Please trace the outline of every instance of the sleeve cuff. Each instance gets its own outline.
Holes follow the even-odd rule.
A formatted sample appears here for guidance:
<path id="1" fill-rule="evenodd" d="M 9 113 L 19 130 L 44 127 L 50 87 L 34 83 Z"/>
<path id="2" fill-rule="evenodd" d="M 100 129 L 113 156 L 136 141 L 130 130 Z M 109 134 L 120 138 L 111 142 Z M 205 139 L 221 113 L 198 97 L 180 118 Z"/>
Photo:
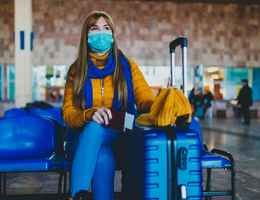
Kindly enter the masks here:
<path id="1" fill-rule="evenodd" d="M 96 108 L 92 108 L 85 111 L 85 118 L 86 122 L 93 120 L 92 119 L 92 117 L 93 113 L 98 109 Z"/>

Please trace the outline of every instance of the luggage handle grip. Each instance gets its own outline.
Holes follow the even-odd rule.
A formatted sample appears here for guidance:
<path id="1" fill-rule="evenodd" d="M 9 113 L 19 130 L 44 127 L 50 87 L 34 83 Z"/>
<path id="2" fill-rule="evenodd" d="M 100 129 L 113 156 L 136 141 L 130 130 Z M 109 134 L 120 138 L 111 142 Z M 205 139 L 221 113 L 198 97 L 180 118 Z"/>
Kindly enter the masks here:
<path id="1" fill-rule="evenodd" d="M 182 49 L 182 73 L 183 79 L 182 89 L 184 94 L 188 99 L 187 86 L 187 45 L 188 41 L 186 37 L 182 36 L 180 36 L 180 37 L 172 41 L 169 46 L 170 50 L 171 58 L 171 82 L 172 86 L 175 86 L 175 69 L 174 71 L 175 65 L 175 48 L 180 45 L 181 45 Z"/>
<path id="2" fill-rule="evenodd" d="M 181 45 L 182 49 L 183 47 L 187 47 L 187 38 L 183 36 L 180 36 L 180 37 L 172 41 L 169 46 L 170 48 L 170 54 L 173 53 L 175 53 L 175 48 L 180 45 Z"/>

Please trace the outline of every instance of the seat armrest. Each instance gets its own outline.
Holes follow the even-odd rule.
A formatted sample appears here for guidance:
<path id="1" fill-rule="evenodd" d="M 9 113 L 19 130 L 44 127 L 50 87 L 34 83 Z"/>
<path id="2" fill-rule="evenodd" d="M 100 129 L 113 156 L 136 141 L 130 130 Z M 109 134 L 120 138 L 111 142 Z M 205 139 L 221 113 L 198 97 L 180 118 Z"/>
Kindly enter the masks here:
<path id="1" fill-rule="evenodd" d="M 224 156 L 228 158 L 231 164 L 231 166 L 235 171 L 235 161 L 232 155 L 227 151 L 222 150 L 214 148 L 214 149 L 211 150 L 212 153 L 222 155 L 220 156 Z"/>

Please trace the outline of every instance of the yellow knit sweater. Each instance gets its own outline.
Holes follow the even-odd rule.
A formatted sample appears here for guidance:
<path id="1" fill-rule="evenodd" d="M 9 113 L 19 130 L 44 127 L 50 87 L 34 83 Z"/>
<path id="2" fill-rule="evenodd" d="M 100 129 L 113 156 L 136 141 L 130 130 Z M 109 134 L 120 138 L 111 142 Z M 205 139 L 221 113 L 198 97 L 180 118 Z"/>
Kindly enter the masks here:
<path id="1" fill-rule="evenodd" d="M 73 104 L 72 95 L 73 88 L 72 83 L 66 82 L 65 87 L 65 91 L 63 103 L 63 118 L 65 122 L 69 128 L 79 128 L 83 126 L 91 120 L 91 116 L 97 109 L 102 107 L 102 96 L 101 79 L 91 79 L 93 90 L 93 103 L 92 108 L 82 111 L 77 111 Z M 129 59 L 131 66 L 131 70 L 133 86 L 135 103 L 139 111 L 143 113 L 148 113 L 152 104 L 154 103 L 155 97 L 147 83 L 144 78 L 136 63 L 131 59 Z M 113 104 L 114 94 L 114 89 L 112 79 L 112 74 L 104 78 L 104 102 L 103 107 L 111 108 Z M 90 57 L 96 67 L 103 69 L 107 63 L 109 52 L 108 52 L 102 56 L 96 56 L 90 53 Z M 72 70 L 72 74 L 68 74 L 69 78 L 73 82 L 74 77 L 74 73 Z"/>

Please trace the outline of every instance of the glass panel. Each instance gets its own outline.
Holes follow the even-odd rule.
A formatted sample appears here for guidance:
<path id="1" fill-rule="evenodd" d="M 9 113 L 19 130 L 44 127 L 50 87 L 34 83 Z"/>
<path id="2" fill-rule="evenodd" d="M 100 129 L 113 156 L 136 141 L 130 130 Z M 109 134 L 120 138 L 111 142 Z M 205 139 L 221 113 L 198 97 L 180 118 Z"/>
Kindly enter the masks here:
<path id="1" fill-rule="evenodd" d="M 213 91 L 215 100 L 220 99 L 230 100 L 236 98 L 241 87 L 241 80 L 244 79 L 248 79 L 250 84 L 251 81 L 249 76 L 251 72 L 251 68 L 241 68 L 219 67 L 205 67 L 204 70 L 203 82 L 203 86 L 209 86 L 210 90 Z"/>
<path id="2" fill-rule="evenodd" d="M 146 81 L 151 88 L 155 95 L 157 95 L 159 91 L 167 86 L 168 80 L 170 76 L 170 67 L 168 66 L 139 66 L 140 71 L 141 71 L 144 76 Z M 189 91 L 193 88 L 194 76 L 194 71 L 193 67 L 188 67 L 187 88 L 189 94 Z M 176 66 L 175 69 L 175 85 L 179 88 L 181 87 L 182 83 L 182 69 L 180 66 Z"/>
<path id="3" fill-rule="evenodd" d="M 248 79 L 249 73 L 249 69 L 243 68 L 226 68 L 225 71 L 226 74 L 225 79 L 226 77 L 225 86 L 225 94 L 224 99 L 229 100 L 236 98 L 242 86 L 241 84 L 241 80 L 244 79 Z"/>
<path id="4" fill-rule="evenodd" d="M 241 80 L 244 79 L 248 79 L 248 69 L 244 68 L 227 68 L 227 81 L 228 85 L 241 85 Z"/>
<path id="5" fill-rule="evenodd" d="M 2 83 L 0 81 L 0 100 L 2 100 Z"/>
<path id="6" fill-rule="evenodd" d="M 259 67 L 258 69 L 254 68 L 256 69 L 253 69 L 253 74 L 252 87 L 253 93 L 252 97 L 253 95 L 253 100 L 260 100 L 260 78 L 259 80 L 260 75 L 260 71 Z"/>
<path id="7" fill-rule="evenodd" d="M 46 100 L 51 99 L 49 95 L 48 94 L 53 92 L 54 90 L 55 96 L 52 100 L 59 100 L 63 98 L 64 92 L 64 88 L 66 80 L 66 76 L 69 66 L 65 65 L 49 65 L 51 66 L 43 65 L 34 65 L 33 68 L 33 86 L 32 97 L 34 101 Z M 46 74 L 48 74 L 48 72 L 47 68 L 52 69 L 51 76 L 52 77 L 46 77 Z"/>
<path id="8" fill-rule="evenodd" d="M 225 93 L 224 80 L 225 80 L 224 76 L 225 72 L 224 68 L 216 67 L 204 67 L 203 83 L 203 87 L 208 87 L 213 94 L 215 100 L 220 100 L 224 98 L 225 98 Z"/>
<path id="9" fill-rule="evenodd" d="M 194 86 L 194 68 L 192 67 L 188 67 L 187 70 L 187 87 L 188 93 L 191 91 Z M 175 69 L 175 84 L 180 88 L 182 84 L 182 67 L 180 66 L 176 66 Z M 168 77 L 170 76 L 170 72 L 167 74 L 169 74 Z"/>
<path id="10" fill-rule="evenodd" d="M 33 82 L 32 95 L 32 100 L 35 101 L 37 100 L 37 66 L 33 66 L 33 71 L 32 69 L 33 73 L 32 74 L 33 78 Z"/>
<path id="11" fill-rule="evenodd" d="M 0 65 L 0 100 L 2 100 L 2 65 Z"/>
<path id="12" fill-rule="evenodd" d="M 10 80 L 15 80 L 15 66 L 13 65 L 9 65 L 10 67 L 9 76 Z"/>
<path id="13" fill-rule="evenodd" d="M 9 89 L 10 93 L 9 96 L 9 100 L 14 100 L 15 94 L 15 83 L 14 82 L 10 82 L 9 87 L 10 85 L 10 91 Z"/>

